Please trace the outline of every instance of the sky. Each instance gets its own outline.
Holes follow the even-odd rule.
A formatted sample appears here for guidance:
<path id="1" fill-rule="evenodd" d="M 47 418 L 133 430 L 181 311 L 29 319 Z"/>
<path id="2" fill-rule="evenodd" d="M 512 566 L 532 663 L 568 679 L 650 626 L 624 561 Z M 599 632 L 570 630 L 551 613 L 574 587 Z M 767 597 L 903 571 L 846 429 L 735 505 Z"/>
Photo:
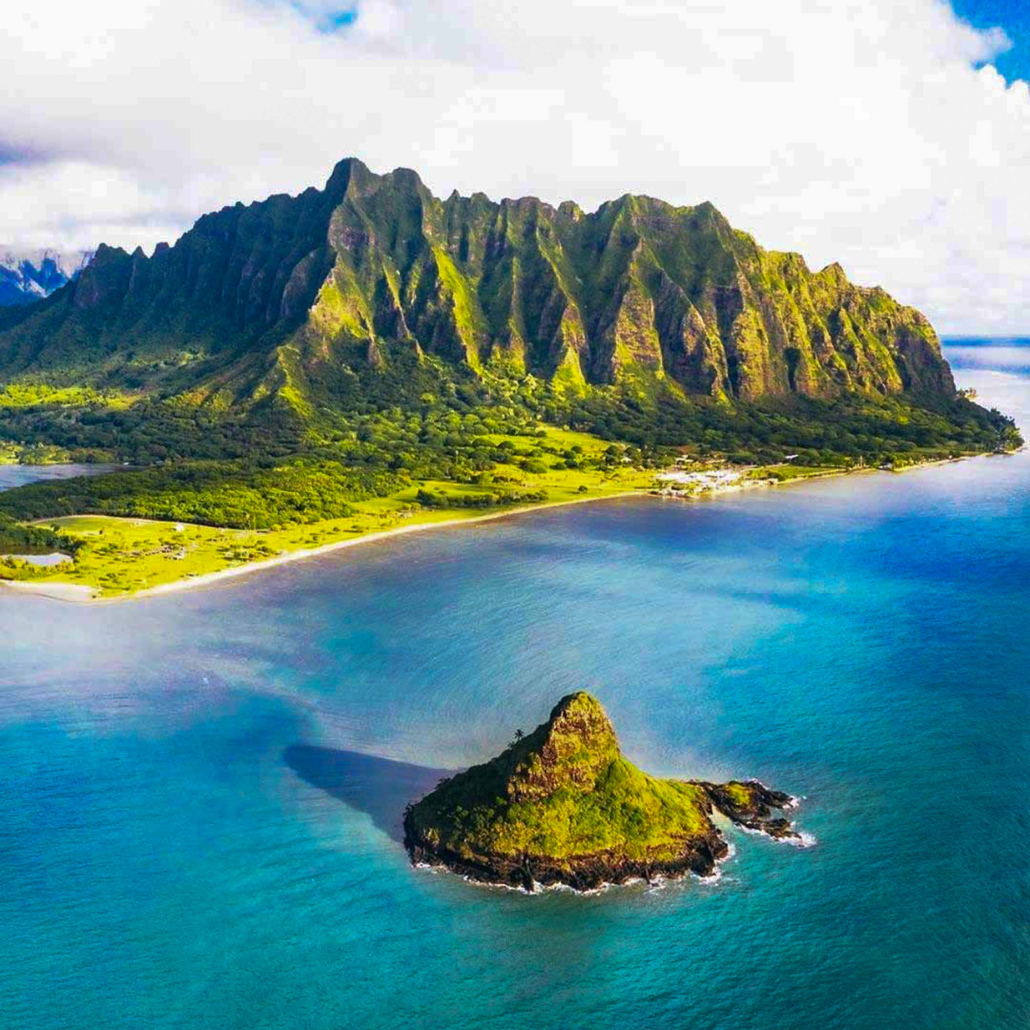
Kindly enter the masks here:
<path id="1" fill-rule="evenodd" d="M 1025 0 L 954 0 L 952 6 L 957 15 L 975 27 L 982 29 L 988 29 L 995 26 L 1002 26 L 1012 45 L 996 57 L 993 62 L 1000 73 L 1010 80 L 1019 78 L 1030 79 L 1030 4 Z"/>
<path id="2" fill-rule="evenodd" d="M 927 313 L 943 334 L 1030 334 L 1030 3 L 1024 0 L 826 0 L 523 0 L 519 3 L 449 0 L 49 0 L 4 17 L 0 58 L 8 86 L 0 95 L 0 243 L 14 249 L 152 246 L 176 238 L 205 211 L 324 183 L 337 159 L 357 155 L 375 171 L 412 166 L 438 195 L 481 190 L 496 198 L 532 194 L 554 203 L 572 198 L 588 209 L 626 192 L 650 194 L 680 205 L 710 201 L 767 248 L 800 251 L 814 269 L 839 260 L 856 283 L 881 286 Z"/>

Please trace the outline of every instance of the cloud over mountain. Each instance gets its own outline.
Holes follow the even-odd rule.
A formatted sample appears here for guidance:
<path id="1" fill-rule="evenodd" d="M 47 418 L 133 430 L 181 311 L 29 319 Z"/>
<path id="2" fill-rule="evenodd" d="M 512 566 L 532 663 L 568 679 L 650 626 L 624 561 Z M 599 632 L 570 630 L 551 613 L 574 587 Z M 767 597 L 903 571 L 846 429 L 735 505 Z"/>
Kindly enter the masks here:
<path id="1" fill-rule="evenodd" d="M 1020 203 L 1030 160 L 1030 91 L 1024 82 L 1007 83 L 988 62 L 1008 45 L 1003 31 L 974 31 L 937 0 L 784 0 L 776 4 L 743 0 L 526 0 L 518 5 L 370 0 L 350 5 L 259 0 L 99 0 L 87 6 L 63 0 L 21 13 L 0 41 L 0 57 L 15 88 L 0 97 L 0 242 L 84 248 L 103 241 L 132 247 L 176 236 L 201 213 L 224 204 L 304 188 L 343 154 L 359 154 L 375 169 L 415 165 L 436 192 L 484 188 L 495 197 L 532 193 L 554 202 L 570 197 L 588 208 L 628 190 L 686 204 L 711 199 L 734 222 L 775 247 L 801 250 L 816 267 L 838 259 L 856 281 L 879 285 L 927 312 L 944 331 L 1030 331 L 1030 206 Z"/>

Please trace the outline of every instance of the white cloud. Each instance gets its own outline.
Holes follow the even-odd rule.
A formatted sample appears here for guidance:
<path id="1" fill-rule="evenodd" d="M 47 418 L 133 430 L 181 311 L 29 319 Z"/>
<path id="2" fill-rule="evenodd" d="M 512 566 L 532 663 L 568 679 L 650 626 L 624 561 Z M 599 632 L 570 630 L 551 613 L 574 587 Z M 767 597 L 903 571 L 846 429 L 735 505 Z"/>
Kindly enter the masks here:
<path id="1" fill-rule="evenodd" d="M 0 153 L 27 156 L 0 166 L 0 242 L 83 247 L 100 241 L 147 247 L 182 230 L 207 209 L 323 182 L 336 159 L 355 153 L 379 171 L 401 164 L 417 168 L 435 192 L 484 190 L 494 196 L 533 193 L 555 202 L 570 197 L 589 207 L 627 191 L 650 193 L 680 204 L 710 199 L 765 246 L 801 250 L 815 267 L 838 259 L 859 282 L 882 284 L 901 299 L 922 306 L 944 331 L 1030 332 L 1030 206 L 1022 201 L 1030 160 L 1030 92 L 1024 83 L 1007 84 L 988 62 L 1009 44 L 1002 31 L 974 31 L 937 0 L 525 0 L 516 5 L 467 0 L 358 0 L 356 21 L 334 33 L 324 31 L 346 2 L 270 0 L 52 0 L 20 14 L 0 40 L 8 88 L 0 98 Z"/>

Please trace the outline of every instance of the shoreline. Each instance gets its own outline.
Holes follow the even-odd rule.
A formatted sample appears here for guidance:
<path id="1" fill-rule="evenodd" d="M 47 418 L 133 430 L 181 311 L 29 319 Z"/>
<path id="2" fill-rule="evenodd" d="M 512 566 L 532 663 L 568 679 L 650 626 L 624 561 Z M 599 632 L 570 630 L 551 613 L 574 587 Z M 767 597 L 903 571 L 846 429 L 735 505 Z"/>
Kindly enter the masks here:
<path id="1" fill-rule="evenodd" d="M 102 599 L 95 598 L 91 587 L 84 584 L 76 584 L 62 581 L 32 580 L 0 580 L 0 594 L 9 589 L 13 591 L 54 600 L 80 604 L 93 604 Z M 126 595 L 130 597 L 137 595 Z"/>
<path id="2" fill-rule="evenodd" d="M 600 496 L 576 498 L 523 506 L 476 516 L 454 518 L 403 525 L 321 545 L 314 548 L 304 548 L 260 560 L 111 597 L 96 596 L 90 586 L 51 580 L 0 580 L 0 593 L 9 588 L 19 592 L 77 604 L 100 605 L 112 604 L 189 590 L 244 576 L 293 562 L 322 556 L 333 552 L 368 543 L 384 541 L 392 537 L 440 528 L 450 528 L 481 523 L 553 508 L 633 497 L 650 497 L 646 489 L 635 489 Z"/>
<path id="3" fill-rule="evenodd" d="M 91 586 L 56 580 L 0 580 L 0 596 L 5 589 L 68 603 L 94 605 L 107 605 L 201 588 L 294 562 L 317 557 L 364 544 L 384 541 L 392 537 L 435 529 L 472 525 L 548 509 L 634 497 L 665 501 L 694 503 L 761 488 L 778 488 L 857 475 L 880 474 L 893 475 L 986 457 L 1010 457 L 1026 447 L 1011 452 L 974 454 L 915 463 L 896 470 L 865 467 L 835 470 L 781 481 L 771 479 L 737 482 L 712 487 L 686 496 L 656 493 L 652 488 L 637 488 L 600 496 L 579 497 L 522 506 L 486 514 L 401 525 L 310 548 L 303 548 L 260 560 L 111 597 L 97 596 Z"/>

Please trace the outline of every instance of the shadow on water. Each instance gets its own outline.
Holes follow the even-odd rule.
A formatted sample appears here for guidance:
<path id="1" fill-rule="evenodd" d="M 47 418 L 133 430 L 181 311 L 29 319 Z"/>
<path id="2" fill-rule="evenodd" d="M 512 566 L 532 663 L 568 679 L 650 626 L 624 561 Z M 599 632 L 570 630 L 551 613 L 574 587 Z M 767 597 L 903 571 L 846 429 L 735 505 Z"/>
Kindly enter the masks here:
<path id="1" fill-rule="evenodd" d="M 361 753 L 300 744 L 286 747 L 283 753 L 285 763 L 306 782 L 353 808 L 369 815 L 377 827 L 398 843 L 403 843 L 402 819 L 406 805 L 427 793 L 442 779 L 453 774 L 453 770 L 435 769 L 401 762 Z"/>

